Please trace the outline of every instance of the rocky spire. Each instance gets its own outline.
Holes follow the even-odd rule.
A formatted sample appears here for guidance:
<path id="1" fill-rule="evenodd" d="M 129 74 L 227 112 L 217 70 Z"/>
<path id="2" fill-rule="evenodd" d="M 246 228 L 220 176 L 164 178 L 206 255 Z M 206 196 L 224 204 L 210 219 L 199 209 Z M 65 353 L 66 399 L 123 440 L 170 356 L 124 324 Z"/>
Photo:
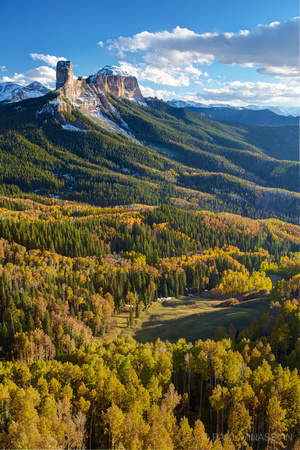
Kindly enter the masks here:
<path id="1" fill-rule="evenodd" d="M 73 69 L 71 61 L 58 61 L 56 71 L 56 90 L 61 89 L 63 93 L 66 97 L 71 99 L 73 95 Z"/>

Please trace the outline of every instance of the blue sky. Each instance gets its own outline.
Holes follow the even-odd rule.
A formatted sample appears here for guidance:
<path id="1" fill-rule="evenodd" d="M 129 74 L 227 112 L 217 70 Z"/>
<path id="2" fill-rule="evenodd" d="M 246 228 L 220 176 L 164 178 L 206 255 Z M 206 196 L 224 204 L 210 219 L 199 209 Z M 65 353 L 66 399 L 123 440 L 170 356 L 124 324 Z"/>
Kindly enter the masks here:
<path id="1" fill-rule="evenodd" d="M 50 87 L 55 87 L 55 66 L 59 57 L 72 60 L 75 76 L 89 76 L 107 64 L 120 66 L 129 73 L 137 77 L 144 95 L 158 96 L 165 99 L 175 98 L 206 103 L 216 103 L 298 106 L 299 102 L 299 5 L 298 0 L 227 0 L 180 0 L 125 1 L 118 0 L 62 1 L 54 0 L 50 2 L 12 0 L 1 5 L 0 54 L 0 81 L 11 81 L 24 85 L 36 80 Z"/>

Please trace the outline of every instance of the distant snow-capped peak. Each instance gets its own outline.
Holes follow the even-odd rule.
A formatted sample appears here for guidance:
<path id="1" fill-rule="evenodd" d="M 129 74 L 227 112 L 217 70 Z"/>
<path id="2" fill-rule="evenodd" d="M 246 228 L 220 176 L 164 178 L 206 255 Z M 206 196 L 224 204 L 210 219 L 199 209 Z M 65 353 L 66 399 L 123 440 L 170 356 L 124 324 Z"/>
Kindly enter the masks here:
<path id="1" fill-rule="evenodd" d="M 178 108 L 191 107 L 207 107 L 207 105 L 193 101 L 186 101 L 174 99 L 171 100 L 166 102 L 169 104 L 173 106 Z"/>
<path id="2" fill-rule="evenodd" d="M 36 80 L 27 86 L 21 86 L 17 84 L 12 82 L 8 82 L 0 83 L 0 102 L 4 101 L 9 102 L 17 102 L 25 99 L 39 97 L 46 94 L 51 91 Z"/>
<path id="3" fill-rule="evenodd" d="M 287 116 L 292 116 L 297 117 L 300 113 L 300 108 L 298 107 L 273 106 L 257 105 L 238 106 L 234 106 L 227 104 L 220 103 L 214 104 L 209 104 L 209 105 L 192 101 L 185 101 L 174 99 L 166 102 L 174 107 L 181 108 L 193 107 L 198 108 L 212 108 L 216 109 L 221 108 L 228 108 L 238 110 L 254 110 L 258 111 L 263 110 L 269 110 L 273 112 L 278 115 Z"/>
<path id="4" fill-rule="evenodd" d="M 25 89 L 28 90 L 35 90 L 41 92 L 49 92 L 49 89 L 47 88 L 39 82 L 37 81 L 33 81 L 33 82 L 26 86 Z"/>

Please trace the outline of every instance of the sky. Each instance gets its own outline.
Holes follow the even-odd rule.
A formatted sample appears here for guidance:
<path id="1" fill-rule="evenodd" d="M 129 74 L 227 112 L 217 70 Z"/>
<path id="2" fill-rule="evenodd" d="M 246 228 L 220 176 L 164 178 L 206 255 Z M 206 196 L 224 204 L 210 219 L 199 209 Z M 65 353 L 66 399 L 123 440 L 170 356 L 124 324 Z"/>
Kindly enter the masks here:
<path id="1" fill-rule="evenodd" d="M 299 76 L 299 0 L 179 0 L 115 0 L 63 1 L 11 0 L 1 5 L 0 50 L 0 82 L 13 82 L 25 86 L 36 80 L 51 88 L 55 88 L 55 68 L 58 60 L 65 59 L 72 61 L 75 76 L 90 76 L 106 65 L 118 66 L 137 78 L 144 96 L 156 96 L 165 100 L 177 99 L 208 104 L 224 103 L 236 106 L 255 105 L 286 106 L 299 106 L 300 91 Z"/>

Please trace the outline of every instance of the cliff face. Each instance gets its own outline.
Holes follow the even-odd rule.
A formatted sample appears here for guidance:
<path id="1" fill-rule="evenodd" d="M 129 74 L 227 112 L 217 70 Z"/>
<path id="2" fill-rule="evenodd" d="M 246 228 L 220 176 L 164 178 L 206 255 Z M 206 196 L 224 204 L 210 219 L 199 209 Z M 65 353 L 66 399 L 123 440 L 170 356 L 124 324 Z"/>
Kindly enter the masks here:
<path id="1" fill-rule="evenodd" d="M 128 76 L 126 77 L 114 75 L 107 76 L 100 74 L 98 76 L 94 76 L 92 80 L 88 79 L 87 82 L 94 85 L 96 89 L 97 93 L 108 93 L 113 95 L 119 98 L 126 98 L 130 99 L 135 98 L 142 100 L 143 98 L 138 85 L 136 78 Z"/>
<path id="2" fill-rule="evenodd" d="M 119 98 L 123 98 L 143 100 L 143 96 L 142 95 L 136 78 L 123 71 L 116 67 L 112 66 L 105 66 L 104 68 L 98 71 L 95 75 L 91 76 L 86 80 L 88 84 L 92 84 L 95 86 L 97 93 L 108 93 L 113 95 Z"/>
<path id="3" fill-rule="evenodd" d="M 71 61 L 58 61 L 57 65 L 56 74 L 56 88 L 57 90 L 61 88 L 64 89 L 72 88 L 73 82 L 73 69 Z"/>
<path id="4" fill-rule="evenodd" d="M 133 99 L 143 101 L 143 98 L 136 78 L 113 67 L 107 66 L 99 71 L 95 74 L 85 79 L 81 77 L 74 79 L 72 65 L 71 61 L 59 61 L 57 64 L 56 79 L 56 89 L 63 94 L 67 98 L 77 107 L 83 110 L 87 110 L 91 111 L 91 108 L 102 107 L 109 110 L 109 103 L 107 99 L 107 94 L 111 94 L 119 98 Z"/>
<path id="5" fill-rule="evenodd" d="M 64 125 L 66 124 L 66 119 L 63 112 L 72 113 L 74 107 L 79 109 L 82 113 L 98 124 L 109 130 L 124 133 L 128 135 L 128 125 L 123 121 L 121 126 L 119 120 L 116 124 L 114 118 L 116 109 L 109 98 L 109 93 L 120 99 L 125 98 L 135 100 L 141 102 L 145 102 L 142 95 L 136 78 L 114 66 L 106 66 L 95 74 L 87 78 L 79 77 L 78 79 L 74 78 L 72 65 L 71 61 L 60 61 L 57 63 L 56 78 L 56 90 L 62 94 L 58 96 L 56 103 L 52 105 L 55 117 Z M 83 129 L 84 124 L 80 123 L 77 127 Z M 111 117 L 107 117 L 107 113 L 111 113 Z"/>

